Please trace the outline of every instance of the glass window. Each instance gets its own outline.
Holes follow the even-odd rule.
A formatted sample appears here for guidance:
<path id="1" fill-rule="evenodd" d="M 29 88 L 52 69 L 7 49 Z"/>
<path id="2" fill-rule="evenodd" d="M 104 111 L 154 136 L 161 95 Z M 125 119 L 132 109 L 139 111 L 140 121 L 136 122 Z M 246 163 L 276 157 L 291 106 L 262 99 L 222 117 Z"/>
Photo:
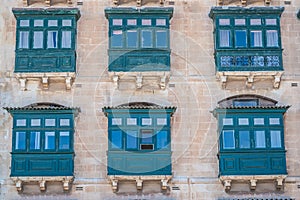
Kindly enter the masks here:
<path id="1" fill-rule="evenodd" d="M 111 43 L 112 47 L 122 47 L 123 45 L 123 34 L 122 30 L 113 30 L 112 34 Z"/>
<path id="2" fill-rule="evenodd" d="M 137 119 L 135 118 L 127 118 L 127 125 L 137 125 Z"/>
<path id="3" fill-rule="evenodd" d="M 278 34 L 277 30 L 268 30 L 266 31 L 267 43 L 267 47 L 278 47 Z"/>
<path id="4" fill-rule="evenodd" d="M 30 150 L 36 150 L 40 149 L 40 132 L 30 132 L 30 146 L 29 144 Z"/>
<path id="5" fill-rule="evenodd" d="M 234 131 L 232 130 L 224 130 L 223 133 L 223 149 L 233 149 L 235 148 L 235 144 Z"/>
<path id="6" fill-rule="evenodd" d="M 111 134 L 111 148 L 115 148 L 122 149 L 122 145 L 123 147 L 122 142 L 123 144 L 122 140 L 123 141 L 122 135 L 122 131 L 118 130 L 114 131 L 112 131 Z"/>
<path id="7" fill-rule="evenodd" d="M 136 48 L 138 45 L 138 34 L 136 30 L 128 30 L 127 33 L 127 47 L 134 48 Z"/>
<path id="8" fill-rule="evenodd" d="M 37 27 L 42 27 L 44 25 L 43 20 L 34 20 L 34 26 Z"/>
<path id="9" fill-rule="evenodd" d="M 141 130 L 141 143 L 144 144 L 152 144 L 153 142 L 153 137 L 152 139 L 153 134 L 153 130 Z"/>
<path id="10" fill-rule="evenodd" d="M 45 132 L 45 149 L 50 150 L 54 150 L 55 148 L 55 132 L 49 131 L 51 132 Z"/>
<path id="11" fill-rule="evenodd" d="M 72 26 L 72 20 L 62 20 L 62 26 Z"/>
<path id="12" fill-rule="evenodd" d="M 239 26 L 244 25 L 246 25 L 246 20 L 244 19 L 236 19 L 234 20 L 235 24 L 235 25 Z"/>
<path id="13" fill-rule="evenodd" d="M 271 131 L 273 130 L 270 131 L 271 143 L 271 148 L 281 148 L 281 132 L 279 131 L 273 131 L 275 130 Z"/>
<path id="14" fill-rule="evenodd" d="M 261 25 L 261 19 L 250 19 L 250 25 Z"/>
<path id="15" fill-rule="evenodd" d="M 43 40 L 44 42 L 43 35 L 43 31 L 34 31 L 33 40 L 33 48 L 43 48 Z"/>
<path id="16" fill-rule="evenodd" d="M 265 148 L 266 146 L 265 131 L 256 131 L 254 132 L 255 136 L 255 148 Z"/>
<path id="17" fill-rule="evenodd" d="M 159 26 L 166 26 L 166 19 L 156 19 L 156 25 Z"/>
<path id="18" fill-rule="evenodd" d="M 138 144 L 137 140 L 138 136 L 138 132 L 136 131 L 127 131 L 126 134 L 127 134 L 126 137 L 126 148 L 129 149 L 136 149 L 138 148 Z"/>
<path id="19" fill-rule="evenodd" d="M 112 118 L 112 125 L 122 125 L 122 118 Z"/>
<path id="20" fill-rule="evenodd" d="M 249 119 L 247 118 L 239 118 L 238 120 L 238 124 L 241 125 L 249 125 Z"/>
<path id="21" fill-rule="evenodd" d="M 60 126 L 70 126 L 70 119 L 60 119 Z"/>
<path id="22" fill-rule="evenodd" d="M 266 19 L 266 25 L 277 25 L 277 20 L 275 19 Z"/>
<path id="23" fill-rule="evenodd" d="M 242 148 L 250 148 L 250 136 L 249 131 L 239 131 L 239 147 Z"/>
<path id="24" fill-rule="evenodd" d="M 152 119 L 150 118 L 142 118 L 142 125 L 152 125 Z"/>
<path id="25" fill-rule="evenodd" d="M 168 132 L 166 131 L 159 131 L 156 136 L 157 138 L 157 149 L 159 149 L 166 148 L 168 145 Z"/>
<path id="26" fill-rule="evenodd" d="M 262 31 L 258 30 L 254 30 L 256 31 L 252 31 L 250 32 L 251 36 L 251 47 L 261 47 L 263 46 L 262 41 Z"/>
<path id="27" fill-rule="evenodd" d="M 231 118 L 223 118 L 223 125 L 233 125 L 233 119 Z"/>
<path id="28" fill-rule="evenodd" d="M 137 20 L 135 19 L 128 19 L 127 21 L 127 25 L 136 26 L 137 24 Z"/>
<path id="29" fill-rule="evenodd" d="M 55 119 L 45 119 L 45 126 L 55 126 L 56 124 L 56 123 Z"/>
<path id="30" fill-rule="evenodd" d="M 18 47 L 21 48 L 29 48 L 29 32 L 27 31 L 20 31 L 19 34 L 19 42 Z"/>
<path id="31" fill-rule="evenodd" d="M 157 125 L 167 125 L 167 119 L 165 118 L 157 118 Z"/>
<path id="32" fill-rule="evenodd" d="M 145 26 L 151 26 L 152 24 L 151 19 L 142 19 L 142 25 Z"/>
<path id="33" fill-rule="evenodd" d="M 48 31 L 47 42 L 47 48 L 55 48 L 59 47 L 57 46 L 58 42 L 57 44 L 58 36 L 58 32 L 56 31 Z"/>
<path id="34" fill-rule="evenodd" d="M 26 119 L 17 119 L 16 122 L 16 126 L 26 126 Z"/>
<path id="35" fill-rule="evenodd" d="M 113 25 L 116 26 L 122 26 L 123 22 L 122 24 L 122 19 L 113 19 Z"/>
<path id="36" fill-rule="evenodd" d="M 219 25 L 223 26 L 226 25 L 230 25 L 230 19 L 219 19 Z"/>
<path id="37" fill-rule="evenodd" d="M 31 126 L 41 126 L 41 119 L 31 119 Z"/>
<path id="38" fill-rule="evenodd" d="M 62 35 L 61 46 L 63 48 L 71 48 L 71 31 L 62 31 Z"/>
<path id="39" fill-rule="evenodd" d="M 238 47 L 247 47 L 247 31 L 245 30 L 236 30 L 235 33 L 235 46 Z"/>
<path id="40" fill-rule="evenodd" d="M 255 99 L 251 100 L 247 99 L 242 99 L 240 100 L 234 100 L 233 102 L 233 106 L 244 106 L 248 107 L 247 106 L 251 107 L 252 106 L 256 106 L 258 105 L 258 101 Z"/>
<path id="41" fill-rule="evenodd" d="M 20 20 L 20 26 L 23 27 L 29 27 L 29 22 L 31 21 L 27 20 Z"/>
<path id="42" fill-rule="evenodd" d="M 48 24 L 49 28 L 51 26 L 58 26 L 58 21 L 56 20 L 48 20 Z"/>
<path id="43" fill-rule="evenodd" d="M 280 119 L 278 118 L 269 118 L 269 124 L 272 125 L 280 125 Z"/>
<path id="44" fill-rule="evenodd" d="M 70 147 L 70 133 L 67 131 L 62 131 L 60 132 L 59 133 L 59 149 L 69 149 Z"/>
<path id="45" fill-rule="evenodd" d="M 166 48 L 168 46 L 167 43 L 167 31 L 163 30 L 158 30 L 160 31 L 156 31 L 156 47 L 161 48 Z"/>
<path id="46" fill-rule="evenodd" d="M 26 132 L 16 132 L 16 138 L 15 149 L 18 150 L 25 150 L 26 148 Z"/>
<path id="47" fill-rule="evenodd" d="M 142 30 L 142 38 L 141 36 L 142 41 L 141 44 L 142 42 L 142 47 L 143 47 L 147 48 L 152 47 L 152 31 L 148 30 Z"/>
<path id="48" fill-rule="evenodd" d="M 264 118 L 254 118 L 254 125 L 264 125 Z"/>
<path id="49" fill-rule="evenodd" d="M 220 47 L 230 47 L 230 30 L 220 30 L 219 33 L 219 38 L 220 42 L 219 43 Z"/>

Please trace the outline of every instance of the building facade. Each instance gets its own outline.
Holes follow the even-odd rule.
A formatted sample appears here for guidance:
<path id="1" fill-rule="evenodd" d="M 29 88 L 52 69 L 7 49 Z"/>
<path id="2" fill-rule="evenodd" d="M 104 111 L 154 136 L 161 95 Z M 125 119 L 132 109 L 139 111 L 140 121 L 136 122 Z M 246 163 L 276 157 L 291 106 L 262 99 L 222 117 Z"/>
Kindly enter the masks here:
<path id="1" fill-rule="evenodd" d="M 99 199 L 194 200 L 273 199 L 288 200 L 300 198 L 300 150 L 298 138 L 300 110 L 300 88 L 300 1 L 292 0 L 83 0 L 3 0 L 0 10 L 0 128 L 0 199 Z"/>

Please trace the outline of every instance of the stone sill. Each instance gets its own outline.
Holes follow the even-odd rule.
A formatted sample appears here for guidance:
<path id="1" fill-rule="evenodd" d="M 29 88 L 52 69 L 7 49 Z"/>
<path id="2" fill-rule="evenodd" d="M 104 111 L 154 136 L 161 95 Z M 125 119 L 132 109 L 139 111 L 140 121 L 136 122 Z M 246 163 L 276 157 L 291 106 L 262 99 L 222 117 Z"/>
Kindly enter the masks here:
<path id="1" fill-rule="evenodd" d="M 253 86 L 254 80 L 267 79 L 273 79 L 273 87 L 276 89 L 278 89 L 280 85 L 281 79 L 282 76 L 284 72 L 282 71 L 224 71 L 220 72 L 216 72 L 216 78 L 222 83 L 222 87 L 225 88 L 228 81 L 228 78 L 238 80 L 246 80 L 246 84 L 245 82 L 247 88 L 251 88 Z"/>
<path id="2" fill-rule="evenodd" d="M 136 184 L 137 190 L 142 190 L 143 185 L 143 181 L 160 181 L 161 183 L 161 188 L 162 190 L 166 190 L 168 187 L 168 183 L 172 177 L 172 175 L 150 175 L 152 176 L 147 175 L 143 176 L 139 176 L 119 175 L 108 175 L 108 179 L 109 179 L 112 185 L 112 188 L 113 192 L 117 192 L 118 190 L 118 182 L 123 181 L 136 181 Z"/>
<path id="3" fill-rule="evenodd" d="M 282 175 L 278 174 L 280 175 L 236 175 L 220 176 L 219 178 L 220 180 L 223 184 L 225 188 L 225 191 L 230 191 L 232 182 L 249 182 L 250 184 L 250 188 L 251 190 L 255 190 L 257 181 L 273 180 L 276 181 L 276 187 L 279 191 L 281 189 L 283 185 L 283 181 L 286 179 L 287 175 Z"/>
<path id="4" fill-rule="evenodd" d="M 21 192 L 23 189 L 23 184 L 26 183 L 33 182 L 37 182 L 39 185 L 41 191 L 45 191 L 46 189 L 46 182 L 62 182 L 63 184 L 63 190 L 65 191 L 69 191 L 70 187 L 70 183 L 73 182 L 74 178 L 73 176 L 25 176 L 23 177 L 11 177 L 11 179 L 15 182 L 17 190 L 17 191 Z"/>
<path id="5" fill-rule="evenodd" d="M 21 73 L 17 72 L 19 73 L 14 73 L 16 78 L 19 80 L 21 88 L 22 91 L 26 90 L 26 82 L 29 80 L 40 80 L 44 90 L 47 90 L 49 87 L 49 79 L 56 80 L 61 80 L 65 81 L 67 91 L 68 90 L 70 90 L 73 82 L 75 78 L 75 72 L 55 72 L 31 73 Z"/>

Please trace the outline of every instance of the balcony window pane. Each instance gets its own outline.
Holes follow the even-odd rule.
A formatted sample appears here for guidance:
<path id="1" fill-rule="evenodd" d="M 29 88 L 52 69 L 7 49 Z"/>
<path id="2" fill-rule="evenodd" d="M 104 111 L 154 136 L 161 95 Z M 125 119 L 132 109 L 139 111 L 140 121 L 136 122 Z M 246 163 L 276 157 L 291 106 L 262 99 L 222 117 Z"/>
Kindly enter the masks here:
<path id="1" fill-rule="evenodd" d="M 70 147 L 70 133 L 67 131 L 61 131 L 59 134 L 59 149 L 69 149 Z"/>
<path id="2" fill-rule="evenodd" d="M 60 119 L 60 126 L 70 126 L 70 119 Z"/>
<path id="3" fill-rule="evenodd" d="M 122 19 L 113 19 L 113 26 L 122 26 Z"/>
<path id="4" fill-rule="evenodd" d="M 44 42 L 43 35 L 43 31 L 36 31 L 34 32 L 33 41 L 33 48 L 43 48 L 43 40 Z"/>
<path id="5" fill-rule="evenodd" d="M 255 131 L 255 148 L 265 148 L 266 146 L 265 131 Z"/>
<path id="6" fill-rule="evenodd" d="M 51 26 L 58 26 L 58 21 L 56 20 L 48 20 L 48 24 L 49 28 Z"/>
<path id="7" fill-rule="evenodd" d="M 127 125 L 137 125 L 137 119 L 135 118 L 127 118 Z"/>
<path id="8" fill-rule="evenodd" d="M 165 118 L 157 118 L 157 125 L 167 125 L 167 119 Z"/>
<path id="9" fill-rule="evenodd" d="M 20 31 L 19 34 L 19 43 L 18 47 L 21 48 L 29 48 L 29 32 L 27 31 Z"/>
<path id="10" fill-rule="evenodd" d="M 238 124 L 241 125 L 249 125 L 249 121 L 248 118 L 239 118 L 238 120 Z"/>
<path id="11" fill-rule="evenodd" d="M 59 47 L 57 45 L 58 32 L 56 31 L 48 31 L 47 46 L 49 48 L 55 48 Z"/>
<path id="12" fill-rule="evenodd" d="M 151 26 L 152 24 L 151 19 L 142 19 L 142 25 L 145 26 Z"/>
<path id="13" fill-rule="evenodd" d="M 127 25 L 134 26 L 138 25 L 137 24 L 137 20 L 135 19 L 128 19 L 127 21 Z"/>
<path id="14" fill-rule="evenodd" d="M 156 47 L 161 48 L 166 48 L 167 46 L 167 31 L 156 31 Z"/>
<path id="15" fill-rule="evenodd" d="M 71 48 L 71 31 L 62 31 L 62 39 L 61 43 L 62 42 L 61 44 L 62 48 Z"/>
<path id="16" fill-rule="evenodd" d="M 159 26 L 166 26 L 166 19 L 156 19 L 156 25 Z"/>
<path id="17" fill-rule="evenodd" d="M 246 30 L 236 30 L 235 33 L 235 46 L 238 47 L 247 47 L 247 34 Z"/>
<path id="18" fill-rule="evenodd" d="M 219 19 L 219 25 L 223 26 L 226 25 L 230 25 L 230 19 Z"/>
<path id="19" fill-rule="evenodd" d="M 278 118 L 269 118 L 269 124 L 272 125 L 280 125 L 280 119 Z"/>
<path id="20" fill-rule="evenodd" d="M 36 150 L 40 149 L 40 132 L 30 132 L 30 150 Z"/>
<path id="21" fill-rule="evenodd" d="M 16 126 L 26 126 L 26 119 L 17 119 L 16 122 Z"/>
<path id="22" fill-rule="evenodd" d="M 56 124 L 56 123 L 55 119 L 45 119 L 45 126 L 55 126 Z"/>
<path id="23" fill-rule="evenodd" d="M 147 30 L 143 30 L 142 33 L 142 40 L 141 44 L 142 42 L 142 47 L 148 48 L 153 46 L 152 41 L 152 31 Z"/>
<path id="24" fill-rule="evenodd" d="M 267 46 L 270 47 L 278 47 L 278 34 L 277 30 L 268 30 L 266 31 L 267 41 Z"/>
<path id="25" fill-rule="evenodd" d="M 56 149 L 55 148 L 55 132 L 45 132 L 45 149 L 50 150 Z"/>
<path id="26" fill-rule="evenodd" d="M 251 31 L 251 47 L 262 47 L 262 31 Z"/>
<path id="27" fill-rule="evenodd" d="M 250 25 L 261 25 L 261 19 L 250 19 Z"/>
<path id="28" fill-rule="evenodd" d="M 230 30 L 220 30 L 219 33 L 219 41 L 220 39 L 219 43 L 219 46 L 222 47 L 230 47 Z"/>
<path id="29" fill-rule="evenodd" d="M 246 20 L 244 19 L 235 19 L 234 21 L 236 26 L 246 25 Z"/>
<path id="30" fill-rule="evenodd" d="M 235 144 L 234 131 L 232 130 L 225 130 L 227 131 L 223 131 L 223 149 L 233 149 L 235 148 Z"/>
<path id="31" fill-rule="evenodd" d="M 239 147 L 242 148 L 250 148 L 250 136 L 249 131 L 239 131 Z"/>
<path id="32" fill-rule="evenodd" d="M 41 126 L 41 119 L 31 119 L 31 126 Z"/>
<path id="33" fill-rule="evenodd" d="M 136 131 L 127 131 L 126 134 L 127 132 L 126 139 L 126 148 L 129 149 L 137 149 L 138 147 L 137 138 L 138 136 L 138 132 Z"/>
<path id="34" fill-rule="evenodd" d="M 20 26 L 23 27 L 29 27 L 29 22 L 31 21 L 27 20 L 20 20 Z"/>
<path id="35" fill-rule="evenodd" d="M 223 125 L 233 125 L 233 119 L 231 118 L 223 118 Z"/>
<path id="36" fill-rule="evenodd" d="M 279 131 L 270 131 L 271 141 L 271 148 L 281 148 L 281 132 Z"/>
<path id="37" fill-rule="evenodd" d="M 168 132 L 166 131 L 159 131 L 156 136 L 157 136 L 157 149 L 159 149 L 166 148 L 168 144 Z"/>
<path id="38" fill-rule="evenodd" d="M 114 30 L 112 33 L 111 43 L 112 47 L 122 47 L 123 45 L 123 34 L 122 30 Z"/>
<path id="39" fill-rule="evenodd" d="M 266 25 L 277 25 L 277 20 L 275 19 L 266 19 Z"/>
<path id="40" fill-rule="evenodd" d="M 134 48 L 136 48 L 138 45 L 138 34 L 136 30 L 128 30 L 127 33 L 127 47 Z"/>
<path id="41" fill-rule="evenodd" d="M 25 150 L 26 148 L 26 132 L 16 132 L 16 138 L 15 149 L 18 150 Z"/>
<path id="42" fill-rule="evenodd" d="M 37 27 L 42 27 L 44 25 L 43 20 L 34 20 L 34 26 Z"/>
<path id="43" fill-rule="evenodd" d="M 150 118 L 142 118 L 142 125 L 152 125 L 152 119 Z"/>
<path id="44" fill-rule="evenodd" d="M 153 133 L 153 131 L 151 130 L 142 130 L 141 133 L 141 143 L 144 144 L 152 144 L 153 142 L 153 137 L 152 139 Z"/>
<path id="45" fill-rule="evenodd" d="M 62 20 L 62 26 L 72 26 L 72 20 Z"/>
<path id="46" fill-rule="evenodd" d="M 123 140 L 122 135 L 122 131 L 118 130 L 119 131 L 112 131 L 111 134 L 111 148 L 117 149 L 121 149 L 122 147 L 122 142 Z"/>
<path id="47" fill-rule="evenodd" d="M 122 118 L 112 118 L 112 125 L 122 125 Z"/>
<path id="48" fill-rule="evenodd" d="M 264 118 L 254 118 L 254 125 L 264 125 Z"/>

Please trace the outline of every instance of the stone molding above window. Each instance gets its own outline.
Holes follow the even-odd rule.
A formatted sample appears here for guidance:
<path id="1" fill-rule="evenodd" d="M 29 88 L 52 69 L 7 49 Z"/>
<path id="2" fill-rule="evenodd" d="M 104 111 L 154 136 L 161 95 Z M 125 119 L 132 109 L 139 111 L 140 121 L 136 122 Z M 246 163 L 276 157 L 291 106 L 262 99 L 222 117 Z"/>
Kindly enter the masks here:
<path id="1" fill-rule="evenodd" d="M 28 0 L 23 0 L 23 4 L 25 7 L 30 6 L 37 3 L 42 3 L 46 6 L 53 6 L 57 4 L 61 4 L 65 5 L 72 6 L 74 0 L 37 0 L 39 1 L 35 0 L 36 1 Z"/>

